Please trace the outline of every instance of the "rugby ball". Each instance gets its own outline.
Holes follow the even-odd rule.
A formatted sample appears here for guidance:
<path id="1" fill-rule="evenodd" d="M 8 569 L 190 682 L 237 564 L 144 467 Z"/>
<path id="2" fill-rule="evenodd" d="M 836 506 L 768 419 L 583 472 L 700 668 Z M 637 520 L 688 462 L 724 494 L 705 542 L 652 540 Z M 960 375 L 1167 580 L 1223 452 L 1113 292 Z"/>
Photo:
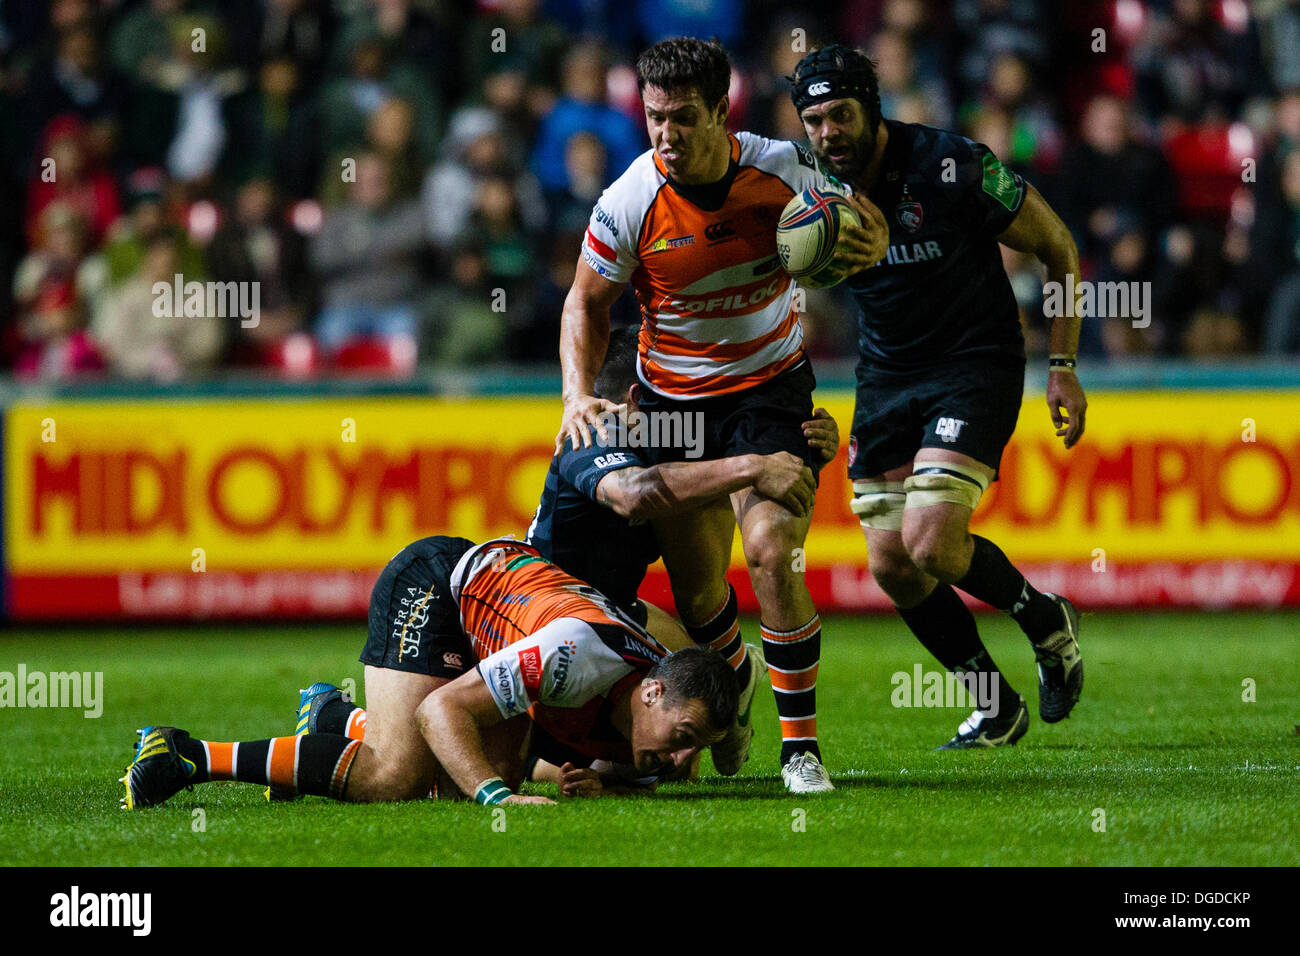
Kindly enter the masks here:
<path id="1" fill-rule="evenodd" d="M 776 239 L 778 253 L 784 270 L 803 287 L 822 288 L 836 285 L 843 278 L 830 266 L 841 225 L 846 221 L 858 225 L 860 220 L 850 202 L 838 193 L 809 187 L 793 197 L 784 209 L 777 224 Z"/>

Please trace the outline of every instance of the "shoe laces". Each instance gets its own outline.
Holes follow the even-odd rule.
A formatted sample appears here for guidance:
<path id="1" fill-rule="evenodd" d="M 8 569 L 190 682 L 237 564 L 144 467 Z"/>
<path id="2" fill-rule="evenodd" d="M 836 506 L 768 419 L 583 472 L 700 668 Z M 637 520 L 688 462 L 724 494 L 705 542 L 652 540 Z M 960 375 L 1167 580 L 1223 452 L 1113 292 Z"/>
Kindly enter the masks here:
<path id="1" fill-rule="evenodd" d="M 808 752 L 794 756 L 786 766 L 791 776 L 797 776 L 802 782 L 811 783 L 820 782 L 825 776 L 824 769 L 816 757 Z"/>

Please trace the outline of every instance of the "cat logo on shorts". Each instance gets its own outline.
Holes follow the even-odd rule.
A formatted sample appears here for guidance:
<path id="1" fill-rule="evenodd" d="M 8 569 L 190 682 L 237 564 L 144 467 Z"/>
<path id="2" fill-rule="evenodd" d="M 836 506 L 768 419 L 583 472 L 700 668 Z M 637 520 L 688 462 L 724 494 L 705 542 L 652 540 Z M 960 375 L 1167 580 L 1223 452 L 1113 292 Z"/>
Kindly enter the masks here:
<path id="1" fill-rule="evenodd" d="M 961 429 L 966 423 L 965 421 L 947 417 L 942 417 L 938 419 L 935 430 L 937 436 L 947 443 L 951 443 L 956 441 L 959 435 Z"/>

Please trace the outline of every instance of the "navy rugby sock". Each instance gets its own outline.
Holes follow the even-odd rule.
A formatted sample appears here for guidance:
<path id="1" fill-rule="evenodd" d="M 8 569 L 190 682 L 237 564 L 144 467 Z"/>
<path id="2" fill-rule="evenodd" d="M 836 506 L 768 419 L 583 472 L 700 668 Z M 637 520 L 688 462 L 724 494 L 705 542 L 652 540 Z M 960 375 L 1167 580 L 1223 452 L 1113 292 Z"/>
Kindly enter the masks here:
<path id="1" fill-rule="evenodd" d="M 990 684 L 998 702 L 999 714 L 1012 714 L 1019 703 L 1019 696 L 1000 671 L 980 639 L 974 616 L 950 585 L 940 582 L 920 604 L 908 609 L 897 608 L 899 614 L 920 642 L 947 670 L 958 675 L 969 672 L 990 674 Z"/>
<path id="2" fill-rule="evenodd" d="M 1057 604 L 1032 587 L 1022 573 L 1018 571 L 999 547 L 988 539 L 973 534 L 974 547 L 970 566 L 965 576 L 954 585 L 997 609 L 1009 614 L 1032 642 L 1040 642 L 1062 626 L 1062 612 Z"/>

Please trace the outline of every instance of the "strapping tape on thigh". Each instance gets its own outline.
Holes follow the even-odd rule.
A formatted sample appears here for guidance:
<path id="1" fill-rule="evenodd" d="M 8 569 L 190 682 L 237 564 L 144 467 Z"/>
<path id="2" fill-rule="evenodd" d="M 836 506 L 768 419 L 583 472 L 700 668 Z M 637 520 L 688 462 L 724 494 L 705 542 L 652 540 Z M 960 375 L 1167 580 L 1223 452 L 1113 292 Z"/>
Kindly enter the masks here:
<path id="1" fill-rule="evenodd" d="M 901 531 L 903 510 L 907 501 L 903 482 L 875 481 L 853 481 L 854 497 L 850 503 L 851 510 L 858 515 L 862 526 L 883 530 Z"/>
<path id="2" fill-rule="evenodd" d="M 918 458 L 914 463 L 914 473 L 902 483 L 906 494 L 906 508 L 924 507 L 945 502 L 960 504 L 974 510 L 989 482 L 982 472 L 971 467 L 949 461 Z"/>

